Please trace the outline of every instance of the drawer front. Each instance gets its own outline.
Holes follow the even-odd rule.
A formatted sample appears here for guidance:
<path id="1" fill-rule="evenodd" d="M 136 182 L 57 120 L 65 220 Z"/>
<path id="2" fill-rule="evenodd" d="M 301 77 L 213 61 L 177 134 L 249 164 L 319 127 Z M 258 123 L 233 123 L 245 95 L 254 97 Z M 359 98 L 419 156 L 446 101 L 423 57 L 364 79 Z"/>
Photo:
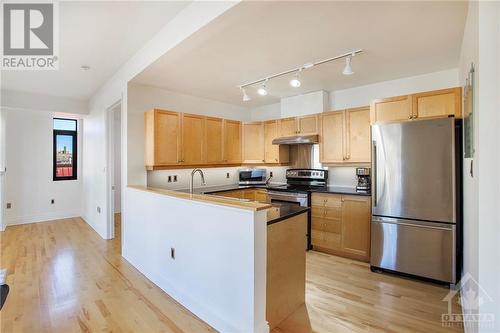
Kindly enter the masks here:
<path id="1" fill-rule="evenodd" d="M 312 228 L 320 231 L 324 231 L 333 233 L 340 234 L 342 229 L 340 220 L 334 220 L 322 218 L 316 218 L 312 220 Z"/>
<path id="2" fill-rule="evenodd" d="M 324 218 L 328 219 L 341 221 L 342 217 L 342 208 L 340 207 L 333 207 L 335 208 L 326 207 L 324 210 Z"/>
<path id="3" fill-rule="evenodd" d="M 312 236 L 311 234 L 312 244 L 313 246 L 317 246 L 330 249 L 340 249 L 341 247 L 341 239 L 340 234 L 338 234 L 327 232 L 315 230 L 312 230 Z"/>
<path id="4" fill-rule="evenodd" d="M 321 206 L 311 206 L 311 214 L 312 218 L 318 217 L 319 218 L 323 218 L 325 215 L 325 207 Z"/>
<path id="5" fill-rule="evenodd" d="M 341 208 L 341 195 L 335 194 L 323 194 L 313 193 L 312 196 L 311 201 L 313 206 L 323 206 L 335 208 Z"/>

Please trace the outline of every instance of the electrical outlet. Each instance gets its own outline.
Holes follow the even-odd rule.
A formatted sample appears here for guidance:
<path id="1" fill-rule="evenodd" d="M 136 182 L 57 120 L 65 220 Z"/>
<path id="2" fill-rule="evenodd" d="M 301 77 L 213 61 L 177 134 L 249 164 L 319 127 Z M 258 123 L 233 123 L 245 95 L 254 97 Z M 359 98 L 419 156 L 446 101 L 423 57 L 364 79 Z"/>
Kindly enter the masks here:
<path id="1" fill-rule="evenodd" d="M 173 177 L 173 181 L 176 182 L 177 182 L 177 175 L 174 175 Z"/>
<path id="2" fill-rule="evenodd" d="M 228 173 L 226 173 L 226 178 L 230 178 L 230 174 Z"/>
<path id="3" fill-rule="evenodd" d="M 101 209 L 98 205 L 97 207 L 97 211 L 100 215 L 101 211 Z"/>
<path id="4" fill-rule="evenodd" d="M 175 260 L 175 248 L 172 247 L 170 250 L 170 253 L 171 259 Z"/>
<path id="5" fill-rule="evenodd" d="M 273 173 L 274 172 L 270 171 L 270 177 L 273 177 Z"/>
<path id="6" fill-rule="evenodd" d="M 168 178 L 168 180 L 167 180 L 169 183 L 172 182 L 172 176 L 169 175 Z"/>
<path id="7" fill-rule="evenodd" d="M 7 209 L 11 209 L 12 208 L 12 204 L 11 203 L 7 203 L 6 206 Z"/>
<path id="8" fill-rule="evenodd" d="M 55 200 L 53 199 L 51 199 L 51 203 L 52 205 L 55 204 Z"/>

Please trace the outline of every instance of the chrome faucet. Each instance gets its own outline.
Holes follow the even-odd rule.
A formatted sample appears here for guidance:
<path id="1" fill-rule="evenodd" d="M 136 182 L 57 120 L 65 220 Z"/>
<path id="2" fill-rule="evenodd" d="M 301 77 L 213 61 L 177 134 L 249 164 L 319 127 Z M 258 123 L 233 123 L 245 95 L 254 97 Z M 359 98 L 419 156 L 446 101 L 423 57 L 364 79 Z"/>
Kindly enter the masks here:
<path id="1" fill-rule="evenodd" d="M 202 185 L 205 186 L 206 186 L 206 184 L 203 171 L 201 169 L 197 168 L 191 172 L 190 190 L 190 193 L 193 193 L 193 183 L 194 174 L 197 172 L 199 172 L 201 177 Z"/>

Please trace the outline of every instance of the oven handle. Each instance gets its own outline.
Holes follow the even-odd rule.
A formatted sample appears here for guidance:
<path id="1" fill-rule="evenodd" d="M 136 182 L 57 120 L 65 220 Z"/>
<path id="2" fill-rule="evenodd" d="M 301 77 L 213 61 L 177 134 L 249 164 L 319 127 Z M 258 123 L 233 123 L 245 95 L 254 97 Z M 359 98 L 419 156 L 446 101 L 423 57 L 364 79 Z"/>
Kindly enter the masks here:
<path id="1" fill-rule="evenodd" d="M 295 198 L 307 198 L 307 194 L 299 193 L 291 193 L 281 192 L 271 191 L 267 191 L 267 193 L 268 195 L 284 197 Z"/>

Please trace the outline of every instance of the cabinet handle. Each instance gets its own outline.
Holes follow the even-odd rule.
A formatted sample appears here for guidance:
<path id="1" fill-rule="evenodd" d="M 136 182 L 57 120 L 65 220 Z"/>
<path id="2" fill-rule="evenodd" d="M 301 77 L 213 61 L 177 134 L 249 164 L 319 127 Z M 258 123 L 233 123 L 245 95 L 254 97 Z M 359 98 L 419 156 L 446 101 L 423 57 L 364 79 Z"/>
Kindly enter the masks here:
<path id="1" fill-rule="evenodd" d="M 408 119 L 410 119 L 410 121 L 413 117 L 413 115 L 409 115 Z"/>
<path id="2" fill-rule="evenodd" d="M 275 161 L 278 162 L 278 159 L 276 157 Z"/>
<path id="3" fill-rule="evenodd" d="M 417 118 L 417 115 L 414 115 L 412 116 L 414 120 L 415 119 Z"/>

